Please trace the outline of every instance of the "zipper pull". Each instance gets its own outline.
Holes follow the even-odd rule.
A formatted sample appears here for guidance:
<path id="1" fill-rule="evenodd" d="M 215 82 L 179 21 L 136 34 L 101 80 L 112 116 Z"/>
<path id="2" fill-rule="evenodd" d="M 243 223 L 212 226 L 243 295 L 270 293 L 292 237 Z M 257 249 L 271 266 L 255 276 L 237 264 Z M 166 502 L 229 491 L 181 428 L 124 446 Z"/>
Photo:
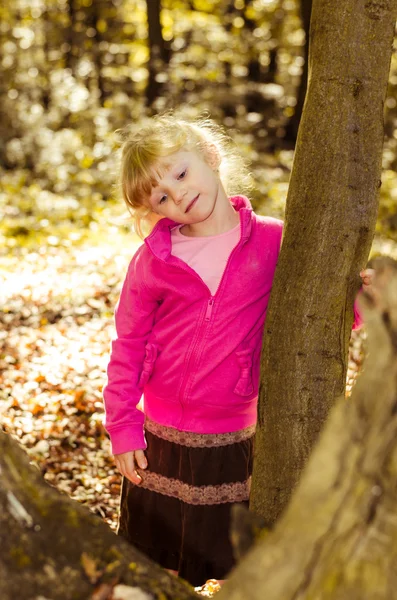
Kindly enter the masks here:
<path id="1" fill-rule="evenodd" d="M 208 302 L 205 318 L 206 321 L 209 321 L 211 317 L 212 313 L 212 308 L 214 303 L 214 299 L 212 298 L 210 298 Z"/>

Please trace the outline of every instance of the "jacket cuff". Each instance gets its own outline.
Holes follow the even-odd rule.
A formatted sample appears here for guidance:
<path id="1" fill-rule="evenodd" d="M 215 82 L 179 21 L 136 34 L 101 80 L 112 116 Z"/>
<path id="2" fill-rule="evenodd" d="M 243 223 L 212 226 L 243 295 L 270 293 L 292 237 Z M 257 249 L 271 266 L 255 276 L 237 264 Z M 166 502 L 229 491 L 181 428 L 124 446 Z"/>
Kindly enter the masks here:
<path id="1" fill-rule="evenodd" d="M 364 323 L 363 317 L 359 307 L 358 300 L 359 297 L 362 292 L 360 288 L 360 290 L 354 303 L 354 318 L 353 325 L 352 329 L 355 330 L 361 328 L 361 327 Z"/>
<path id="2" fill-rule="evenodd" d="M 119 454 L 131 451 L 140 450 L 140 449 L 145 450 L 147 446 L 146 440 L 144 434 L 143 426 L 139 425 L 138 427 L 132 428 L 131 426 L 114 430 L 115 431 L 108 432 L 110 437 L 112 454 Z"/>

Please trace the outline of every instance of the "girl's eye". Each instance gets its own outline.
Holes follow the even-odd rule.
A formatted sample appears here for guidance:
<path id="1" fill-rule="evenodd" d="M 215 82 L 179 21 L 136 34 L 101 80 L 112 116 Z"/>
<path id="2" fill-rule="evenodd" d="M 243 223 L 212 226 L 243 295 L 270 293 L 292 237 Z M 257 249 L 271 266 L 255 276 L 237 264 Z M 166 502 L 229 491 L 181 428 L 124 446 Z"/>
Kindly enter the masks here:
<path id="1" fill-rule="evenodd" d="M 178 179 L 183 179 L 185 176 L 187 172 L 187 169 L 185 169 L 178 177 Z"/>
<path id="2" fill-rule="evenodd" d="M 165 195 L 161 197 L 159 203 L 160 204 L 162 204 L 166 201 L 167 197 L 166 195 Z"/>

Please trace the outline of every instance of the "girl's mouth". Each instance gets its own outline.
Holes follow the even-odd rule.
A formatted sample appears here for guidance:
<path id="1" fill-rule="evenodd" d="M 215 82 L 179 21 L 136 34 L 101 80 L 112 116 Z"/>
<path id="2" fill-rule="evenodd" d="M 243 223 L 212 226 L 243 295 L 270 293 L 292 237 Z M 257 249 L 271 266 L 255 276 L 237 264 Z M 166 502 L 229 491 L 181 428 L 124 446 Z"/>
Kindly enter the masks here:
<path id="1" fill-rule="evenodd" d="M 187 207 L 185 211 L 185 213 L 189 212 L 190 210 L 194 205 L 198 199 L 199 197 L 199 193 L 190 203 Z"/>

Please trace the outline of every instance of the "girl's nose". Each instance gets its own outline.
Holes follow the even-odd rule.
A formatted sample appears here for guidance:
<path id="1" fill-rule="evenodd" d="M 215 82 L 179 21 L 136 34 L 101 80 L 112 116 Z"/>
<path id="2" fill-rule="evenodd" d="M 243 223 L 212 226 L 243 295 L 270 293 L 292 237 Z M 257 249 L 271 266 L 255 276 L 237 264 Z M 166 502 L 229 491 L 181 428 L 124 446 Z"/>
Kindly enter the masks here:
<path id="1" fill-rule="evenodd" d="M 181 189 L 175 190 L 174 195 L 173 193 L 174 202 L 178 205 L 181 203 L 184 198 L 186 194 L 186 190 L 183 188 Z"/>

